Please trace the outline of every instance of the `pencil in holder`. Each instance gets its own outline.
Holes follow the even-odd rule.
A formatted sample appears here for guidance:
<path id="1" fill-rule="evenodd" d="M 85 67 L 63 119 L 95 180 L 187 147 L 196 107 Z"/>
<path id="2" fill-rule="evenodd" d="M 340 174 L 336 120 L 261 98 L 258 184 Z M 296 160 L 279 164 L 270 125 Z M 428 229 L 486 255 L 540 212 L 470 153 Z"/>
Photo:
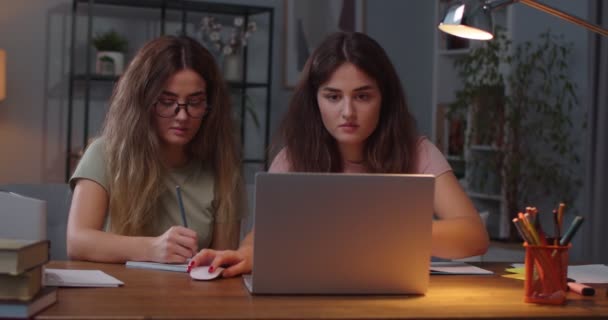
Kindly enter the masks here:
<path id="1" fill-rule="evenodd" d="M 568 251 L 571 245 L 566 246 L 554 245 L 529 245 L 525 242 L 525 282 L 524 286 L 525 290 L 525 294 L 524 301 L 528 303 L 549 304 L 553 304 L 557 305 L 565 303 L 566 299 L 567 285 Z"/>

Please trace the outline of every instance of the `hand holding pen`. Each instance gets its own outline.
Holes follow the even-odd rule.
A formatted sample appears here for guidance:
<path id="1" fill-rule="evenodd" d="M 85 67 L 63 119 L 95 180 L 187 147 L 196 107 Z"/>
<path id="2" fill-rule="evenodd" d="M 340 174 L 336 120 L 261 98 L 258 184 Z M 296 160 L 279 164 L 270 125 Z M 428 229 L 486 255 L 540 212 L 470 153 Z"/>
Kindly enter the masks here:
<path id="1" fill-rule="evenodd" d="M 198 252 L 198 241 L 196 232 L 188 228 L 184 206 L 180 187 L 176 185 L 176 192 L 178 205 L 183 226 L 173 226 L 160 236 L 153 238 L 149 255 L 151 255 L 150 260 L 163 263 L 182 263 L 186 262 Z"/>
<path id="2" fill-rule="evenodd" d="M 198 251 L 198 246 L 197 235 L 195 231 L 181 226 L 172 226 L 163 234 L 157 237 L 151 238 L 152 242 L 148 254 L 148 260 L 156 262 L 167 263 L 184 263 Z"/>

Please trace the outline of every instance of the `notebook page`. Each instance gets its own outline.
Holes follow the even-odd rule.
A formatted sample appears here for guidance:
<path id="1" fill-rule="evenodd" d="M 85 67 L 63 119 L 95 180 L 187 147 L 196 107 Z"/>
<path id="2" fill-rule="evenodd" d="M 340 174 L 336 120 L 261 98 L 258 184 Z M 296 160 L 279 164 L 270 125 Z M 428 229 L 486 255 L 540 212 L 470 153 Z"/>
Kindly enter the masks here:
<path id="1" fill-rule="evenodd" d="M 85 270 L 63 269 L 52 269 L 46 268 L 44 274 L 44 285 L 47 286 L 70 287 L 117 287 L 124 284 L 123 282 L 99 270 Z"/>

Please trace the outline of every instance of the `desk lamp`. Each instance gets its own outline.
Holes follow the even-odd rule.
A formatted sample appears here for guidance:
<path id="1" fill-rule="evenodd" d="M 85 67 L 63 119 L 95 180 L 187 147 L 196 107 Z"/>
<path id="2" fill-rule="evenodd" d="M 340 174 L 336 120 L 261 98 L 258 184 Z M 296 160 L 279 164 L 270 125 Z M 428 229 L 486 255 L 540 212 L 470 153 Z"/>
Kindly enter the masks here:
<path id="1" fill-rule="evenodd" d="M 553 15 L 570 22 L 584 27 L 601 35 L 608 36 L 608 30 L 577 17 L 534 0 L 460 0 L 450 5 L 442 21 L 438 27 L 442 31 L 459 37 L 478 40 L 488 40 L 493 39 L 491 11 L 504 6 L 519 2 L 539 10 Z"/>

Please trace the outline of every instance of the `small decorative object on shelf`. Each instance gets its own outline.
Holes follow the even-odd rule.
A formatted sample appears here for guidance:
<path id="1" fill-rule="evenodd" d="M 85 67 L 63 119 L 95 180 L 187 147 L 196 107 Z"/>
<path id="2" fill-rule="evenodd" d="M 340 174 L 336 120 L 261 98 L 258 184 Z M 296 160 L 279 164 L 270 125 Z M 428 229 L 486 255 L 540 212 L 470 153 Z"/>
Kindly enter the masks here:
<path id="1" fill-rule="evenodd" d="M 216 17 L 204 16 L 201 21 L 201 29 L 203 42 L 207 43 L 210 49 L 220 54 L 221 61 L 223 66 L 224 78 L 229 81 L 241 81 L 243 64 L 242 49 L 247 45 L 247 41 L 251 34 L 257 30 L 257 26 L 255 21 L 249 21 L 245 27 L 245 19 L 242 17 L 235 17 L 227 38 L 224 38 L 222 32 L 223 25 L 214 18 Z"/>
<path id="2" fill-rule="evenodd" d="M 124 69 L 124 53 L 127 49 L 127 40 L 115 31 L 111 30 L 107 32 L 99 34 L 93 38 L 93 45 L 97 50 L 96 73 L 102 75 L 121 75 Z"/>

